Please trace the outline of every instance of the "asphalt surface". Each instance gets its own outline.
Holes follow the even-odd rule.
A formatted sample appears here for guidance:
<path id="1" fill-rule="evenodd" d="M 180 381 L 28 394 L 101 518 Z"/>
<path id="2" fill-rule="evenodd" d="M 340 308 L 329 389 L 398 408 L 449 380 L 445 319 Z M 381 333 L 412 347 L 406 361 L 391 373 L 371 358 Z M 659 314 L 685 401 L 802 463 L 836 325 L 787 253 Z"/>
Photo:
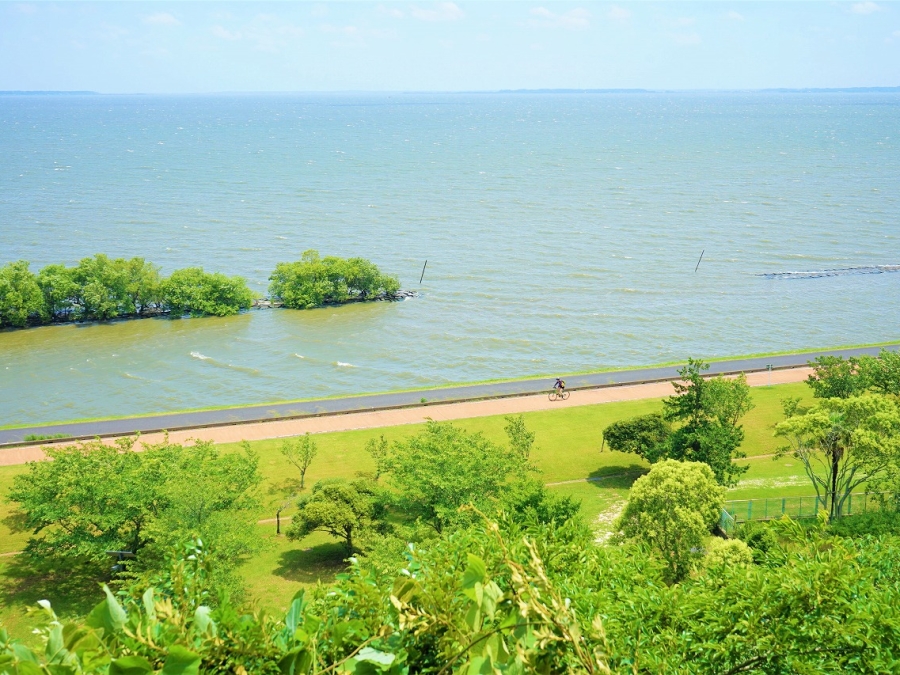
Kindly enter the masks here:
<path id="1" fill-rule="evenodd" d="M 114 436 L 182 429 L 199 428 L 312 416 L 340 414 L 397 408 L 420 406 L 422 397 L 430 404 L 526 395 L 550 391 L 554 381 L 553 377 L 515 381 L 468 385 L 439 389 L 357 396 L 337 399 L 273 404 L 208 411 L 173 413 L 137 418 L 45 425 L 0 431 L 0 446 L 22 444 L 26 435 L 45 435 L 63 434 L 72 438 L 88 438 L 96 436 Z M 714 375 L 767 370 L 770 365 L 774 370 L 803 366 L 820 355 L 858 356 L 878 354 L 883 347 L 834 350 L 812 353 L 742 359 L 712 362 L 708 374 Z M 678 379 L 678 366 L 671 366 L 592 374 L 565 376 L 567 389 L 576 390 Z M 900 350 L 899 344 L 884 347 L 893 351 Z"/>

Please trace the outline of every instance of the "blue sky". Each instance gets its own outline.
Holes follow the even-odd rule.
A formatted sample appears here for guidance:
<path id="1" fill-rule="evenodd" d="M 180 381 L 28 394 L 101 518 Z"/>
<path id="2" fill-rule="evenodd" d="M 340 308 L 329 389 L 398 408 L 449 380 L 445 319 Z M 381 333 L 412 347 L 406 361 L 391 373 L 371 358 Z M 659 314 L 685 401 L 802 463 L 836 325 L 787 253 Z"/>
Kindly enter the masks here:
<path id="1" fill-rule="evenodd" d="M 435 2 L 0 2 L 0 90 L 93 90 L 112 93 L 155 92 L 406 90 L 478 90 L 554 88 L 732 89 L 782 87 L 900 86 L 900 2 L 595 2 L 483 0 Z"/>

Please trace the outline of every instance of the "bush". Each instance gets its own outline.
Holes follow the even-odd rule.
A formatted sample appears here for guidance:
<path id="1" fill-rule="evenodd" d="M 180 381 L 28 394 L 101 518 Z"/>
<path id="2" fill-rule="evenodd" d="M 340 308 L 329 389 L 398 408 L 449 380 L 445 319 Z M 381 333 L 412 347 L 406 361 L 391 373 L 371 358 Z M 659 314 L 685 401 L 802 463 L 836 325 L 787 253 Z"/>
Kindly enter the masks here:
<path id="1" fill-rule="evenodd" d="M 29 271 L 29 263 L 25 261 L 17 261 L 0 268 L 0 328 L 11 327 L 21 328 L 31 323 L 40 323 L 45 319 L 46 312 L 41 289 L 34 274 Z"/>
<path id="2" fill-rule="evenodd" d="M 632 487 L 628 502 L 617 524 L 625 536 L 640 541 L 662 557 L 667 567 L 667 578 L 671 581 L 678 581 L 683 578 L 702 551 L 705 539 L 718 522 L 724 499 L 724 488 L 717 485 L 715 477 L 708 465 L 700 462 L 684 462 L 666 460 L 653 466 L 648 474 L 638 479 Z"/>
<path id="3" fill-rule="evenodd" d="M 843 537 L 878 536 L 889 534 L 900 534 L 900 512 L 888 510 L 889 511 L 879 511 L 844 517 L 833 521 L 830 526 L 830 532 Z"/>
<path id="4" fill-rule="evenodd" d="M 754 559 L 750 547 L 744 542 L 737 539 L 724 540 L 715 536 L 707 546 L 704 564 L 709 568 L 746 566 L 753 563 Z"/>
<path id="5" fill-rule="evenodd" d="M 175 272 L 162 283 L 161 292 L 163 307 L 176 315 L 189 314 L 193 316 L 207 315 L 224 316 L 237 314 L 240 310 L 249 308 L 253 301 L 253 296 L 244 279 L 240 277 L 228 277 L 220 273 L 205 273 L 202 268 L 186 268 Z"/>
<path id="6" fill-rule="evenodd" d="M 750 521 L 741 525 L 736 531 L 736 537 L 748 545 L 755 563 L 759 563 L 763 562 L 769 554 L 777 549 L 778 543 L 778 539 L 775 533 L 767 523 Z"/>
<path id="7" fill-rule="evenodd" d="M 285 307 L 300 309 L 314 308 L 327 304 L 338 304 L 351 301 L 393 296 L 399 289 L 398 278 L 384 274 L 371 262 L 362 258 L 346 259 L 330 256 L 321 259 L 317 251 L 309 250 L 303 253 L 300 261 L 288 263 L 279 263 L 270 278 L 270 294 L 283 302 Z"/>

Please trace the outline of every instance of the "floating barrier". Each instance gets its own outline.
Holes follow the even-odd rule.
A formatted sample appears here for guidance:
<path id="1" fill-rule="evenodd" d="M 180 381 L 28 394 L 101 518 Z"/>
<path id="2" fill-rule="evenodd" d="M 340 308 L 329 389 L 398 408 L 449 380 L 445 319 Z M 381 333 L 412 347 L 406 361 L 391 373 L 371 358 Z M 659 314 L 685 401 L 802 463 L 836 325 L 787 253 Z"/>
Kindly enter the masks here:
<path id="1" fill-rule="evenodd" d="M 900 272 L 900 265 L 876 265 L 872 266 L 864 266 L 836 269 L 816 271 L 799 271 L 770 273 L 766 273 L 755 275 L 770 279 L 808 279 L 851 275 L 874 274 L 879 274 L 891 272 Z"/>

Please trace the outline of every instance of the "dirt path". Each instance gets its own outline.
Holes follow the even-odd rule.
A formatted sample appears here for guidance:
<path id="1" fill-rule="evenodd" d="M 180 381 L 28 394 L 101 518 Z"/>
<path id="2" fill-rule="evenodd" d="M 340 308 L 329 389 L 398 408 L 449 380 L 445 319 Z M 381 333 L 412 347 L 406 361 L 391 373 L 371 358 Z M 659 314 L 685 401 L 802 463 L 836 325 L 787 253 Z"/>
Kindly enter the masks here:
<path id="1" fill-rule="evenodd" d="M 233 425 L 171 432 L 168 439 L 175 443 L 188 443 L 194 439 L 225 443 L 262 440 L 300 435 L 385 427 L 423 423 L 428 420 L 445 421 L 488 416 L 513 414 L 669 396 L 672 392 L 671 381 L 574 391 L 567 401 L 550 402 L 545 394 L 447 404 L 440 404 L 400 409 Z M 807 367 L 747 374 L 749 386 L 763 386 L 803 381 L 812 371 Z M 42 446 L 31 446 L 0 450 L 0 466 L 10 466 L 45 459 Z M 155 433 L 142 436 L 141 441 L 148 444 L 160 442 L 164 435 Z"/>

